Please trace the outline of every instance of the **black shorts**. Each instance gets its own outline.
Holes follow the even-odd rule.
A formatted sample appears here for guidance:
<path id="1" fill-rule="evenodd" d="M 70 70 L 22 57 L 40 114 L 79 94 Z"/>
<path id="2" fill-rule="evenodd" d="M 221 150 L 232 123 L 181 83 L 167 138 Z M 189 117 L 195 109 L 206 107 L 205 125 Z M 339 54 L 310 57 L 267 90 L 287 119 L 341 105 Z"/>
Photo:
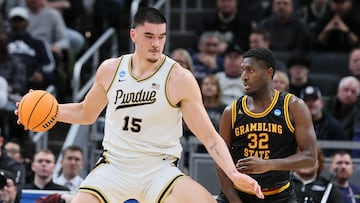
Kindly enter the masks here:
<path id="1" fill-rule="evenodd" d="M 262 199 L 257 198 L 257 196 L 245 193 L 237 190 L 237 192 L 240 198 L 243 202 L 244 203 L 297 203 L 296 197 L 295 193 L 293 189 L 293 185 L 291 183 L 290 187 L 281 192 L 277 194 L 265 196 L 265 197 L 266 198 Z M 217 199 L 217 203 L 229 203 L 224 193 L 222 192 L 218 195 Z"/>

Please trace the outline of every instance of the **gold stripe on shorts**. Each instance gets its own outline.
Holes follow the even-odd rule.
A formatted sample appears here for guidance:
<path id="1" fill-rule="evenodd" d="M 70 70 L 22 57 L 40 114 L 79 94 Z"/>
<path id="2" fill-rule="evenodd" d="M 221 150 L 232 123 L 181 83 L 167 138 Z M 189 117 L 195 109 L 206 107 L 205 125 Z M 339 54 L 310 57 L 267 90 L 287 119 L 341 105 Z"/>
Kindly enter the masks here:
<path id="1" fill-rule="evenodd" d="M 181 176 L 185 176 L 181 174 L 182 175 L 179 175 L 172 179 L 162 193 L 160 194 L 157 202 L 160 203 L 164 202 L 165 200 L 165 198 L 169 193 L 174 186 L 174 184 L 178 178 L 183 177 Z"/>
<path id="2" fill-rule="evenodd" d="M 101 203 L 109 203 L 111 202 L 107 199 L 105 194 L 101 192 L 98 188 L 92 187 L 80 187 L 79 190 L 79 192 L 82 192 L 94 195 L 100 202 Z"/>

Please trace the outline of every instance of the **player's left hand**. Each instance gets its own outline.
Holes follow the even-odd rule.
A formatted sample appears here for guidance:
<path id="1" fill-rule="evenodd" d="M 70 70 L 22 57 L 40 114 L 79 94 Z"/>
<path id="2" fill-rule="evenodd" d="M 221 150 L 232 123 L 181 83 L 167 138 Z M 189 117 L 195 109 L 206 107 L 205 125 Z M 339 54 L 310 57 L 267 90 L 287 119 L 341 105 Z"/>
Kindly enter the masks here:
<path id="1" fill-rule="evenodd" d="M 251 177 L 245 174 L 239 173 L 238 171 L 234 171 L 231 175 L 230 177 L 233 182 L 236 185 L 234 186 L 240 189 L 240 190 L 245 191 L 249 193 L 255 194 L 258 198 L 263 199 L 264 199 L 264 195 L 261 190 L 261 188 L 257 181 Z"/>
<path id="2" fill-rule="evenodd" d="M 266 160 L 259 158 L 255 156 L 251 156 L 253 157 L 242 158 L 244 159 L 239 159 L 236 164 L 236 167 L 239 172 L 247 174 L 259 174 L 267 172 L 267 171 L 271 170 L 271 164 L 269 164 Z"/>

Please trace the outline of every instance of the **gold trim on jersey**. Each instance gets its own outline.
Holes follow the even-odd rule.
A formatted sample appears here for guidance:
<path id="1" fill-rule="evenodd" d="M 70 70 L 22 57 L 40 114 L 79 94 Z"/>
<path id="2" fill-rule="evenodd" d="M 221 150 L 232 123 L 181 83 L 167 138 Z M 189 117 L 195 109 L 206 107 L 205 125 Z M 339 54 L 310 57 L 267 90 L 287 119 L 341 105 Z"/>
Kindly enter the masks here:
<path id="1" fill-rule="evenodd" d="M 173 64 L 172 64 L 166 78 L 165 85 L 165 96 L 170 106 L 175 107 L 173 108 L 177 108 L 181 105 L 179 104 L 177 104 L 173 105 L 170 101 L 169 97 L 168 96 L 168 83 L 170 79 L 170 74 L 174 68 L 176 63 L 175 63 Z"/>
<path id="2" fill-rule="evenodd" d="M 169 182 L 163 190 L 159 195 L 156 202 L 161 203 L 162 203 L 166 200 L 165 199 L 173 188 L 177 180 L 180 180 L 178 179 L 185 176 L 181 174 L 182 175 L 178 175 L 171 180 Z"/>
<path id="3" fill-rule="evenodd" d="M 167 56 L 163 55 L 162 54 L 163 58 L 161 62 L 158 66 L 153 73 L 146 77 L 141 79 L 137 78 L 136 75 L 134 75 L 131 69 L 132 65 L 132 61 L 133 55 L 132 53 L 130 60 L 129 68 L 129 72 L 132 78 L 138 82 L 146 80 L 150 78 L 157 73 L 165 62 L 166 61 L 166 57 Z"/>
<path id="4" fill-rule="evenodd" d="M 109 199 L 106 196 L 100 189 L 92 186 L 83 186 L 79 188 L 79 191 L 82 192 L 94 195 L 100 202 L 101 203 L 110 203 Z"/>
<path id="5" fill-rule="evenodd" d="M 277 188 L 270 189 L 266 189 L 262 190 L 262 193 L 266 196 L 278 194 L 290 187 L 290 182 L 287 182 L 284 186 Z M 249 194 L 254 195 L 254 193 L 249 192 L 241 190 L 241 189 L 235 186 L 234 187 L 234 188 L 245 193 Z"/>
<path id="6" fill-rule="evenodd" d="M 288 94 L 285 96 L 284 103 L 284 115 L 286 123 L 289 129 L 292 133 L 295 131 L 295 127 L 293 125 L 291 121 L 289 110 L 289 102 L 292 95 L 293 97 L 293 94 Z"/>
<path id="7" fill-rule="evenodd" d="M 258 113 L 254 113 L 250 111 L 247 107 L 246 103 L 248 96 L 246 95 L 243 97 L 242 102 L 242 106 L 245 113 L 249 116 L 255 118 L 260 118 L 266 116 L 273 108 L 276 104 L 278 100 L 280 92 L 276 90 L 275 90 L 273 99 L 270 105 L 265 110 L 265 111 Z"/>
<path id="8" fill-rule="evenodd" d="M 114 74 L 111 82 L 109 86 L 106 91 L 106 95 L 107 94 L 113 84 L 114 80 L 115 81 L 119 68 L 123 58 L 123 57 L 122 55 L 119 59 L 119 62 L 117 66 L 116 70 Z"/>
<path id="9" fill-rule="evenodd" d="M 236 107 L 237 101 L 235 101 L 237 100 L 233 101 L 231 105 L 232 107 L 231 106 L 232 114 L 231 120 L 232 124 L 232 129 L 234 129 L 234 124 L 236 120 L 237 111 Z"/>

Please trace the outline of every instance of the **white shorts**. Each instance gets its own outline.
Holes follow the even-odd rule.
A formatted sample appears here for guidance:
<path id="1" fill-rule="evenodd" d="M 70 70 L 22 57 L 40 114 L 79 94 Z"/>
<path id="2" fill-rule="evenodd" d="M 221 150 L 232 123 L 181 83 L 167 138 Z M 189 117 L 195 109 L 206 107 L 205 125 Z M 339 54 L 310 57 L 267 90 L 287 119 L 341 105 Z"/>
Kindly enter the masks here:
<path id="1" fill-rule="evenodd" d="M 121 203 L 129 199 L 135 199 L 142 203 L 152 203 L 164 201 L 163 200 L 171 190 L 177 179 L 185 175 L 175 166 L 177 158 L 170 156 L 147 156 L 135 159 L 129 159 L 118 157 L 113 157 L 108 152 L 104 152 L 102 156 L 97 163 L 95 167 L 89 174 L 83 182 L 78 191 L 89 193 L 95 195 L 101 202 L 114 203 Z"/>

